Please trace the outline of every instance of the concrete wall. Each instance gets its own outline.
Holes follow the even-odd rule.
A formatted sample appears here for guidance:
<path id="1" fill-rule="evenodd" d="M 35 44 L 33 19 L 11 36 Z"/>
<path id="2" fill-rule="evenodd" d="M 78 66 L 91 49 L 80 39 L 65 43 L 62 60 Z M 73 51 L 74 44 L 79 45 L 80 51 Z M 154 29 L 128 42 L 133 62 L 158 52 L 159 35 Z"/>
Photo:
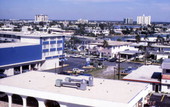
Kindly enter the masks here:
<path id="1" fill-rule="evenodd" d="M 44 62 L 41 66 L 41 70 L 54 69 L 57 67 L 59 67 L 59 58 L 54 58 L 56 59 L 49 59 Z"/>
<path id="2" fill-rule="evenodd" d="M 35 43 L 40 44 L 40 39 L 39 38 L 29 37 L 21 37 L 21 42 L 26 43 Z"/>
<path id="3" fill-rule="evenodd" d="M 132 99 L 131 100 L 129 103 L 129 107 L 133 107 L 133 106 L 137 105 L 137 104 L 142 98 L 142 103 L 144 103 L 144 99 L 152 90 L 152 86 L 148 84 L 148 87 L 147 85 L 146 89 L 143 90 L 139 93 Z"/>
<path id="4" fill-rule="evenodd" d="M 157 56 L 157 60 L 163 58 L 163 59 L 167 59 L 168 57 L 168 55 L 158 54 Z"/>
<path id="5" fill-rule="evenodd" d="M 162 78 L 161 83 L 169 85 L 168 84 L 170 85 L 170 80 L 164 79 L 163 80 Z"/>
<path id="6" fill-rule="evenodd" d="M 162 83 L 161 90 L 162 92 L 166 92 L 170 93 L 170 80 L 164 79 L 162 79 L 161 82 Z"/>
<path id="7" fill-rule="evenodd" d="M 162 93 L 163 92 L 170 93 L 170 88 L 168 90 L 168 86 L 167 85 L 162 85 L 161 88 Z M 170 84 L 169 86 L 170 87 Z"/>

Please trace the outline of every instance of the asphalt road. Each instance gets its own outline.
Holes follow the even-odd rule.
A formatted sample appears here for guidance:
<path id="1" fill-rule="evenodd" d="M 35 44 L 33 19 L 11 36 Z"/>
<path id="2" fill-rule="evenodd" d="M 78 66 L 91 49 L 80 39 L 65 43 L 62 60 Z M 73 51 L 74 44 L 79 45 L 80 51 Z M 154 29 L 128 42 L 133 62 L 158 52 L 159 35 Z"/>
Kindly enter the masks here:
<path id="1" fill-rule="evenodd" d="M 143 65 L 139 63 L 127 62 L 123 62 L 121 63 L 120 64 L 121 68 L 129 68 L 127 67 L 137 68 Z M 119 63 L 113 62 L 104 61 L 104 65 L 107 66 L 117 66 L 115 65 Z"/>
<path id="2" fill-rule="evenodd" d="M 74 68 L 80 68 L 81 69 L 86 63 L 86 59 L 84 58 L 67 58 L 68 60 L 64 62 L 64 64 L 68 64 L 70 66 L 66 66 L 62 68 L 62 67 L 55 69 L 44 71 L 47 72 L 52 72 L 56 73 L 64 71 L 72 70 Z M 127 62 L 122 62 L 120 65 L 121 68 L 129 68 L 127 67 L 137 68 L 143 65 L 139 63 Z M 118 63 L 114 62 L 103 61 L 103 64 L 106 66 L 116 66 L 116 64 Z"/>

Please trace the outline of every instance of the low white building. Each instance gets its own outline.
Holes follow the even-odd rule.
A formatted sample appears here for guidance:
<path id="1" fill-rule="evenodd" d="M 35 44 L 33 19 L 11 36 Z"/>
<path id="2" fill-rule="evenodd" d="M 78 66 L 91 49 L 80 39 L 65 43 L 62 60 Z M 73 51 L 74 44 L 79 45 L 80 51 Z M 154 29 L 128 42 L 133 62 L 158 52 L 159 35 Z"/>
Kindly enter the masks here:
<path id="1" fill-rule="evenodd" d="M 158 92 L 162 91 L 161 90 L 161 83 L 160 79 L 161 81 L 161 76 L 162 70 L 160 66 L 154 65 L 144 65 L 138 68 L 139 69 L 134 70 L 129 74 L 123 78 L 123 80 L 130 81 L 140 82 L 145 83 L 150 83 L 152 86 L 152 90 Z"/>
<path id="2" fill-rule="evenodd" d="M 94 28 L 93 28 L 91 33 L 95 34 L 93 35 L 98 35 L 102 33 L 102 31 L 100 27 L 96 27 Z"/>
<path id="3" fill-rule="evenodd" d="M 96 52 L 103 53 L 103 54 L 111 57 L 115 57 L 119 52 L 127 50 L 137 50 L 137 49 L 131 46 L 130 47 L 131 42 L 127 42 L 117 41 L 107 41 L 108 43 L 108 47 L 104 48 L 103 45 L 103 41 L 100 41 L 96 43 L 90 43 L 89 46 L 89 50 L 93 52 L 94 51 L 98 51 Z"/>
<path id="4" fill-rule="evenodd" d="M 142 66 L 135 70 L 131 73 L 123 78 L 123 80 L 130 81 L 140 82 L 145 83 L 150 83 L 152 86 L 152 90 L 156 92 L 161 92 L 170 93 L 170 59 L 164 59 L 164 60 L 161 66 L 155 65 L 146 65 Z"/>
<path id="5" fill-rule="evenodd" d="M 162 70 L 162 75 L 161 84 L 162 84 L 161 88 L 163 92 L 167 92 L 170 93 L 170 59 L 165 59 L 163 62 L 161 68 L 162 66 L 163 72 Z"/>
<path id="6" fill-rule="evenodd" d="M 102 29 L 102 34 L 105 34 L 103 35 L 108 36 L 110 34 L 110 30 L 108 29 L 104 29 L 103 31 Z"/>
<path id="7" fill-rule="evenodd" d="M 157 44 L 155 43 L 151 43 L 153 42 L 155 41 L 153 41 L 151 42 L 150 41 L 151 45 L 149 46 L 148 47 L 148 42 L 133 43 L 131 45 L 132 47 L 136 47 L 136 50 L 138 48 L 140 50 L 139 48 L 142 46 L 150 49 L 149 52 L 150 55 L 154 57 L 154 61 L 155 60 L 165 59 L 170 57 L 170 46 L 166 45 Z M 156 40 L 154 38 L 151 39 Z"/>
<path id="8" fill-rule="evenodd" d="M 20 100 L 21 103 L 17 105 L 20 105 L 24 107 L 30 106 L 43 107 L 45 107 L 46 101 L 53 101 L 57 103 L 62 107 L 144 107 L 145 97 L 150 93 L 151 89 L 150 85 L 143 83 L 139 83 L 123 81 L 112 80 L 104 79 L 100 79 L 94 78 L 93 81 L 93 86 L 87 86 L 85 90 L 81 90 L 77 89 L 81 86 L 75 84 L 79 84 L 81 83 L 77 82 L 74 84 L 75 83 L 70 83 L 73 85 L 70 85 L 58 87 L 55 86 L 56 79 L 64 79 L 69 76 L 62 75 L 58 75 L 53 73 L 31 71 L 26 73 L 2 79 L 0 79 L 0 97 L 1 97 L 8 100 L 7 101 L 8 107 L 11 107 L 17 103 L 18 102 L 13 102 L 16 98 Z M 85 76 L 80 76 L 78 77 L 71 77 L 69 78 L 80 79 L 87 79 L 87 77 Z M 63 83 L 61 84 L 65 84 L 67 83 Z M 4 103 L 1 104 L 5 104 L 5 101 Z M 33 102 L 31 103 L 28 102 Z"/>

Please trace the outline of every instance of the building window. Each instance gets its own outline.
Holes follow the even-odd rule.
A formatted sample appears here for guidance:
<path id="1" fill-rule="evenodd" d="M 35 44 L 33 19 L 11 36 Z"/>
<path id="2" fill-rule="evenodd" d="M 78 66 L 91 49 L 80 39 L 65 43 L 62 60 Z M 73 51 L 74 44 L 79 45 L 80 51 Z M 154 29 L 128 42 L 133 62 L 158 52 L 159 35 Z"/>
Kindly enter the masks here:
<path id="1" fill-rule="evenodd" d="M 62 47 L 62 43 L 60 43 L 58 44 L 57 45 L 58 48 Z"/>
<path id="2" fill-rule="evenodd" d="M 166 69 L 166 73 L 170 73 L 170 69 Z"/>
<path id="3" fill-rule="evenodd" d="M 61 55 L 62 53 L 62 51 L 58 51 L 58 54 Z"/>
<path id="4" fill-rule="evenodd" d="M 55 51 L 51 51 L 50 54 L 50 56 L 54 56 L 55 55 Z"/>
<path id="5" fill-rule="evenodd" d="M 49 45 L 48 44 L 44 44 L 43 47 L 43 49 L 48 49 L 49 47 Z"/>
<path id="6" fill-rule="evenodd" d="M 51 44 L 51 48 L 55 48 L 55 44 Z"/>
<path id="7" fill-rule="evenodd" d="M 170 89 L 170 85 L 169 86 L 168 84 L 167 89 Z"/>
<path id="8" fill-rule="evenodd" d="M 49 52 L 43 52 L 43 56 L 45 57 L 49 55 Z"/>

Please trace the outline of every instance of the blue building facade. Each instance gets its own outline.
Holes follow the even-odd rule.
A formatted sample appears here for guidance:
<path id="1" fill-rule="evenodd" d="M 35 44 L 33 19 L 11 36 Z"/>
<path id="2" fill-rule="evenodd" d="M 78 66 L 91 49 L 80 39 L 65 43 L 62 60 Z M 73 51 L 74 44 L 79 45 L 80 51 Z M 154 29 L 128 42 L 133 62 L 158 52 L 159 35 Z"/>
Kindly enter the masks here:
<path id="1" fill-rule="evenodd" d="M 0 66 L 11 64 L 20 63 L 29 61 L 40 60 L 42 59 L 41 46 L 42 45 L 32 45 L 28 46 L 15 47 L 1 48 L 0 51 Z"/>
<path id="2" fill-rule="evenodd" d="M 0 47 L 0 71 L 2 71 L 7 72 L 5 73 L 11 75 L 15 74 L 15 71 L 19 71 L 21 72 L 25 69 L 31 70 L 35 69 L 38 70 L 42 70 L 53 69 L 60 66 L 59 64 L 60 58 L 63 58 L 64 56 L 63 49 L 64 51 L 64 41 L 65 37 L 61 35 L 45 34 L 26 34 L 26 35 L 21 33 L 19 34 L 13 34 L 7 33 L 9 34 L 2 34 L 4 38 L 5 37 L 9 37 L 9 35 L 13 35 L 13 36 L 18 38 L 20 39 L 16 41 L 18 42 L 12 42 L 9 47 L 4 45 L 7 43 L 1 43 L 5 46 L 3 47 Z M 21 43 L 23 45 L 17 45 L 17 43 Z M 13 44 L 17 46 L 15 46 L 11 45 Z M 12 36 L 10 36 L 10 40 L 11 38 Z M 0 34 L 1 36 L 1 32 Z"/>

